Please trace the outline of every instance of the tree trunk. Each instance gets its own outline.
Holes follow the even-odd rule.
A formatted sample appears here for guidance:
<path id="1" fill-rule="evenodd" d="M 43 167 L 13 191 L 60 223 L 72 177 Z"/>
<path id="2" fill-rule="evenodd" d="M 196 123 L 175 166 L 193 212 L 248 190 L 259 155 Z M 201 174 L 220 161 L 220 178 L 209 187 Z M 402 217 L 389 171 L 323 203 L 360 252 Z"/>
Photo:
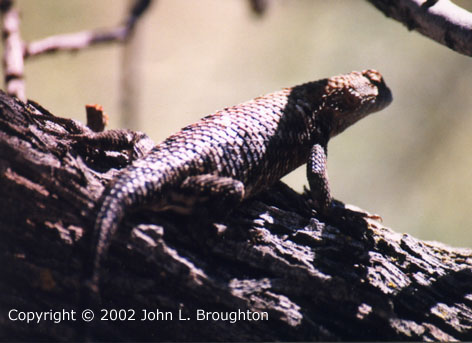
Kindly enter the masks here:
<path id="1" fill-rule="evenodd" d="M 82 282 L 82 268 L 90 244 L 87 238 L 91 233 L 101 192 L 114 173 L 131 162 L 136 147 L 132 144 L 115 151 L 96 147 L 81 136 L 87 129 L 79 123 L 55 117 L 35 103 L 24 104 L 0 92 L 0 263 L 0 340 L 79 340 L 87 336 L 95 340 L 208 341 L 421 340 L 472 340 L 472 251 L 464 249 L 451 248 L 439 243 L 420 241 L 406 234 L 395 233 L 359 210 L 344 208 L 340 202 L 334 215 L 324 218 L 313 212 L 308 194 L 298 194 L 282 183 L 245 202 L 220 223 L 211 224 L 192 218 L 142 209 L 129 214 L 122 223 L 105 262 L 101 288 L 103 308 L 91 323 L 83 323 L 79 292 Z"/>

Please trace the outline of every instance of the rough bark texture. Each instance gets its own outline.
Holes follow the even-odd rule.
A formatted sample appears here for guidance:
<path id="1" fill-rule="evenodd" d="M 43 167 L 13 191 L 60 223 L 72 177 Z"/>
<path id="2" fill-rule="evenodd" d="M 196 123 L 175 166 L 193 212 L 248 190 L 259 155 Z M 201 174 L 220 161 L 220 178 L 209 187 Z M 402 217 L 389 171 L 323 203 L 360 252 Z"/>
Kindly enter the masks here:
<path id="1" fill-rule="evenodd" d="M 456 5 L 452 2 L 448 0 L 385 0 L 367 0 L 386 15 L 404 24 L 410 30 L 414 30 L 457 52 L 468 56 L 472 56 L 472 13 Z"/>
<path id="2" fill-rule="evenodd" d="M 133 155 L 127 151 L 103 151 L 78 138 L 82 128 L 79 124 L 66 121 L 53 122 L 49 113 L 34 103 L 28 107 L 0 92 L 0 276 L 0 339 L 35 340 L 76 340 L 88 336 L 98 340 L 207 341 L 416 340 L 472 340 L 472 251 L 418 240 L 406 234 L 399 234 L 353 210 L 339 209 L 337 217 L 321 218 L 311 210 L 309 196 L 298 194 L 281 183 L 241 206 L 223 223 L 209 224 L 199 220 L 170 214 L 159 214 L 143 209 L 130 214 L 123 223 L 110 251 L 102 284 L 102 307 L 109 309 L 136 309 L 134 320 L 99 321 L 84 324 L 80 318 L 83 307 L 80 301 L 81 272 L 95 215 L 95 207 L 103 188 L 115 171 L 129 163 Z M 75 310 L 77 321 L 27 323 L 8 319 L 12 309 L 41 312 Z M 222 313 L 255 311 L 268 313 L 268 321 L 242 320 L 233 323 L 222 320 L 196 320 L 198 309 Z M 141 321 L 142 309 L 172 313 L 172 319 L 156 321 Z M 120 314 L 132 315 L 132 310 Z"/>

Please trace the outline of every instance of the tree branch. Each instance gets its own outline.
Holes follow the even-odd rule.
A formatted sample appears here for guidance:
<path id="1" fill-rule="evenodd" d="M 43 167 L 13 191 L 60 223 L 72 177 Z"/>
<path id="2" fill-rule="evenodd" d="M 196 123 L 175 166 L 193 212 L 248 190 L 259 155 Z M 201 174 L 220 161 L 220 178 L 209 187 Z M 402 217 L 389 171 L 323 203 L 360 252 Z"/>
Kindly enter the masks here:
<path id="1" fill-rule="evenodd" d="M 26 101 L 24 78 L 23 42 L 20 35 L 19 26 L 20 20 L 18 11 L 13 6 L 11 0 L 2 0 L 0 3 L 0 9 L 2 16 L 2 33 L 4 48 L 3 58 L 4 74 L 4 81 L 8 94 L 16 96 L 23 101 Z"/>
<path id="2" fill-rule="evenodd" d="M 6 89 L 8 94 L 18 97 L 21 101 L 26 101 L 24 77 L 24 59 L 30 58 L 57 51 L 77 51 L 94 45 L 111 42 L 124 42 L 131 36 L 138 21 L 151 4 L 153 0 L 135 0 L 134 5 L 130 8 L 128 16 L 122 25 L 110 29 L 83 31 L 76 33 L 53 36 L 26 44 L 22 40 L 19 29 L 20 25 L 20 19 L 18 11 L 13 6 L 14 0 L 0 0 L 0 9 L 2 16 L 2 33 L 4 45 L 3 61 L 4 67 L 4 77 Z"/>
<path id="3" fill-rule="evenodd" d="M 367 0 L 386 15 L 401 22 L 410 30 L 415 30 L 449 48 L 465 55 L 472 56 L 472 14 L 448 0 L 398 0 L 394 1 L 386 0 Z"/>
<path id="4" fill-rule="evenodd" d="M 135 4 L 130 9 L 129 15 L 124 24 L 113 28 L 98 30 L 89 30 L 75 33 L 58 35 L 49 37 L 36 41 L 31 42 L 26 45 L 24 53 L 24 58 L 29 58 L 52 52 L 61 51 L 75 51 L 89 47 L 94 45 L 112 42 L 123 42 L 128 39 L 133 32 L 136 24 L 138 20 L 149 7 L 153 0 L 136 0 Z"/>

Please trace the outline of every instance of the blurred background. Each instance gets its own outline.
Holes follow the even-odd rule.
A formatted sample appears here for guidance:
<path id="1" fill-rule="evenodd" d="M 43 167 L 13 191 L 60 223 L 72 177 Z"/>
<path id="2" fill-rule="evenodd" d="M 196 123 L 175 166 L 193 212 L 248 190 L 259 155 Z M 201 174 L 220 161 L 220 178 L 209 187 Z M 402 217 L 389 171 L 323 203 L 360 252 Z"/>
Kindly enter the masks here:
<path id="1" fill-rule="evenodd" d="M 267 12 L 260 19 L 252 13 L 246 0 L 158 0 L 139 23 L 134 39 L 126 50 L 119 44 L 104 45 L 75 53 L 58 53 L 39 57 L 26 62 L 26 94 L 57 115 L 85 121 L 85 104 L 96 103 L 103 105 L 110 118 L 109 128 L 127 127 L 144 131 L 157 142 L 186 125 L 214 111 L 278 89 L 342 73 L 369 68 L 381 70 L 395 97 L 390 107 L 361 121 L 329 143 L 329 174 L 333 193 L 336 198 L 381 215 L 385 224 L 398 232 L 407 232 L 421 239 L 441 241 L 455 246 L 472 247 L 472 177 L 472 60 L 448 49 L 386 17 L 366 1 L 338 0 L 276 0 L 271 2 Z M 21 31 L 24 40 L 31 41 L 51 35 L 111 26 L 122 22 L 130 2 L 126 0 L 16 0 L 22 16 Z M 122 88 L 124 61 L 130 58 L 127 88 L 135 102 L 131 119 L 120 119 L 123 107 Z M 299 192 L 307 184 L 304 166 L 283 179 Z M 464 0 L 456 3 L 472 12 L 472 1 Z"/>

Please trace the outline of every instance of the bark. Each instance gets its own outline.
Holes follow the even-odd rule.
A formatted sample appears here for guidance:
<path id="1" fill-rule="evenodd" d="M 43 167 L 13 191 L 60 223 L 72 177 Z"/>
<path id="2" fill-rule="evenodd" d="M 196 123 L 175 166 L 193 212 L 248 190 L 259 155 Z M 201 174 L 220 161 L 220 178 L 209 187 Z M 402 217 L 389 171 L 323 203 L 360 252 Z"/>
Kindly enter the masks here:
<path id="1" fill-rule="evenodd" d="M 79 123 L 54 118 L 38 104 L 26 105 L 4 94 L 0 93 L 0 262 L 0 339 L 5 340 L 80 340 L 86 337 L 96 340 L 219 341 L 409 340 L 472 340 L 472 251 L 448 247 L 440 243 L 420 241 L 407 234 L 396 233 L 358 210 L 346 208 L 339 202 L 335 214 L 325 219 L 313 212 L 308 194 L 298 194 L 282 183 L 247 201 L 220 223 L 209 223 L 204 220 L 141 209 L 129 214 L 123 222 L 110 250 L 101 284 L 103 309 L 126 310 L 97 313 L 93 323 L 84 323 L 81 318 L 83 307 L 79 293 L 82 282 L 81 275 L 98 202 L 104 186 L 117 170 L 129 164 L 132 158 L 132 144 L 118 151 L 99 149 L 86 140 L 77 139 L 86 129 Z M 41 320 L 28 323 L 17 319 L 21 312 L 43 313 Z M 76 311 L 75 316 L 56 323 L 48 316 L 58 313 Z M 197 320 L 198 310 L 217 312 L 221 319 L 211 316 L 206 320 Z M 144 309 L 158 314 L 158 320 L 140 321 Z M 232 313 L 252 316 L 234 323 L 223 319 Z M 268 320 L 254 320 L 263 312 L 268 313 Z M 97 320 L 104 315 L 109 321 Z"/>
<path id="2" fill-rule="evenodd" d="M 389 0 L 367 0 L 387 16 L 404 24 L 410 30 L 415 30 L 425 36 L 457 52 L 468 56 L 472 56 L 472 13 L 456 5 L 449 0 L 397 0 L 393 1 Z"/>

